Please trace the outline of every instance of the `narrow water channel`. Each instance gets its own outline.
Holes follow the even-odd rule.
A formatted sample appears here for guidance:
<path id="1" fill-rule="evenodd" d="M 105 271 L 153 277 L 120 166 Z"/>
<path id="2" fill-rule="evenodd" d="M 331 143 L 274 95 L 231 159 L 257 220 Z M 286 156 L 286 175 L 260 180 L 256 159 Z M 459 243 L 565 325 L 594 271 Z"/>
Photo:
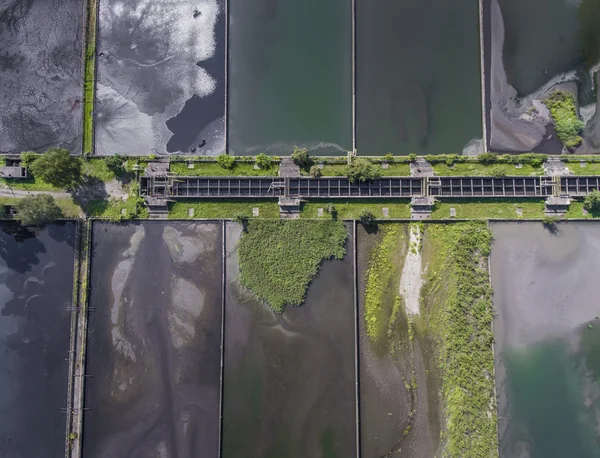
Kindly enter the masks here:
<path id="1" fill-rule="evenodd" d="M 256 301 L 250 293 L 241 289 L 237 279 L 239 274 L 236 249 L 241 233 L 241 227 L 234 224 L 227 224 L 227 265 L 223 429 L 223 458 L 309 458 L 341 458 L 352 457 L 356 455 L 354 313 L 352 236 L 348 242 L 349 253 L 343 261 L 325 261 L 319 274 L 309 287 L 305 303 L 298 307 L 288 307 L 282 315 L 275 315 L 268 306 Z"/>

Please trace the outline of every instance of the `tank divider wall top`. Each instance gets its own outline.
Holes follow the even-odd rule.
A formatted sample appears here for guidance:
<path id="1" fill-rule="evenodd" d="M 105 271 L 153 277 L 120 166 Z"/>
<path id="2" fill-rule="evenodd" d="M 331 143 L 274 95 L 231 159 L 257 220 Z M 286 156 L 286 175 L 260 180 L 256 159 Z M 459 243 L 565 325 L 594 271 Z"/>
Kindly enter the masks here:
<path id="1" fill-rule="evenodd" d="M 27 150 L 44 151 L 49 147 L 64 147 L 75 153 L 81 152 L 82 106 L 82 52 L 83 0 L 1 0 L 0 8 L 0 153 L 19 153 Z"/>
<path id="2" fill-rule="evenodd" d="M 226 0 L 100 0 L 96 109 L 96 153 L 102 155 L 118 153 L 129 155 L 188 153 L 203 155 L 215 155 L 225 151 L 225 46 Z"/>

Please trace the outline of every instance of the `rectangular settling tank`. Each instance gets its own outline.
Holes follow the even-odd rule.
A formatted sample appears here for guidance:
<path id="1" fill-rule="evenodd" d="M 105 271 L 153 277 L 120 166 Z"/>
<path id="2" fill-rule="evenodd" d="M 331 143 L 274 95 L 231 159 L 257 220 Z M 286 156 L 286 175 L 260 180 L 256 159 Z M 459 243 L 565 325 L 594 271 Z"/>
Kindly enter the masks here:
<path id="1" fill-rule="evenodd" d="M 86 382 L 86 408 L 84 434 L 84 457 L 127 457 L 217 457 L 219 448 L 219 426 L 222 293 L 222 231 L 219 223 L 144 222 L 136 224 L 94 223 L 90 306 L 93 310 L 90 315 L 86 374 L 91 376 Z"/>
<path id="2" fill-rule="evenodd" d="M 242 230 L 238 224 L 227 224 L 227 261 L 223 413 L 223 458 L 262 458 L 351 457 L 356 455 L 355 388 L 355 329 L 353 284 L 352 237 L 347 241 L 348 253 L 344 260 L 325 261 L 318 275 L 311 283 L 304 304 L 298 307 L 289 307 L 281 314 L 276 314 L 266 305 L 256 300 L 254 295 L 240 286 L 237 248 Z"/>
<path id="3" fill-rule="evenodd" d="M 63 457 L 65 453 L 66 414 L 63 410 L 67 405 L 68 367 L 71 313 L 68 309 L 72 304 L 75 233 L 75 223 L 51 224 L 44 229 L 29 230 L 12 223 L 3 223 L 0 227 L 0 304 L 2 308 L 0 319 L 0 456 L 7 457 L 47 458 Z"/>
<path id="4" fill-rule="evenodd" d="M 98 79 L 95 110 L 96 116 L 96 153 L 106 155 L 118 154 L 139 155 L 175 153 L 192 153 L 202 155 L 215 155 L 225 151 L 225 0 L 134 0 L 125 2 L 121 0 L 100 0 L 97 54 Z"/>
<path id="5" fill-rule="evenodd" d="M 295 146 L 307 147 L 314 154 L 345 154 L 352 146 L 352 66 L 351 62 L 352 42 L 352 4 L 350 0 L 231 0 L 229 4 L 230 18 L 229 47 L 229 153 L 239 155 L 263 153 L 278 155 L 289 155 Z"/>
<path id="6" fill-rule="evenodd" d="M 359 154 L 413 153 L 424 154 L 460 153 L 472 141 L 483 137 L 479 20 L 478 2 L 471 0 L 461 0 L 441 2 L 436 0 L 383 0 L 375 2 L 370 0 L 357 0 L 356 31 L 356 60 L 357 86 L 356 141 Z"/>
<path id="7" fill-rule="evenodd" d="M 494 239 L 491 260 L 492 281 L 494 290 L 493 300 L 497 313 L 494 323 L 500 454 L 501 458 L 520 456 L 552 458 L 571 457 L 599 457 L 600 432 L 600 307 L 597 299 L 600 294 L 598 257 L 600 253 L 600 226 L 596 223 L 579 223 L 559 224 L 550 230 L 539 223 L 492 223 Z"/>
<path id="8" fill-rule="evenodd" d="M 82 100 L 82 35 L 84 19 L 84 0 L 25 1 L 17 0 L 3 0 L 0 5 L 0 153 L 18 153 L 29 150 L 44 151 L 49 147 L 64 147 L 75 153 L 81 152 Z"/>

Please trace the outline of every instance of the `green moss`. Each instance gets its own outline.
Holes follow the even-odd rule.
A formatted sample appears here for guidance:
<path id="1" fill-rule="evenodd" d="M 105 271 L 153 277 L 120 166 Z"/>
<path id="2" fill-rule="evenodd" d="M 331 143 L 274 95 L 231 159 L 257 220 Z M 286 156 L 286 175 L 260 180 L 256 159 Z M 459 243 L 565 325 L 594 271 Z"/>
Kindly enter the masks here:
<path id="1" fill-rule="evenodd" d="M 205 219 L 232 219 L 239 216 L 253 217 L 252 208 L 259 208 L 259 218 L 279 218 L 279 206 L 275 199 L 266 200 L 250 199 L 227 199 L 205 200 L 190 199 L 180 201 L 170 204 L 169 214 L 169 218 L 174 219 L 188 219 L 192 218 Z M 194 209 L 194 214 L 191 218 L 188 213 L 189 209 Z"/>
<path id="2" fill-rule="evenodd" d="M 246 287 L 253 291 L 258 297 L 267 302 L 274 311 L 281 313 L 288 305 L 297 306 L 303 303 L 308 284 L 317 274 L 323 260 L 333 258 L 342 259 L 346 254 L 345 245 L 347 234 L 344 222 L 331 220 L 325 221 L 291 220 L 284 221 L 260 220 L 249 220 L 239 245 L 240 282 Z"/>
<path id="3" fill-rule="evenodd" d="M 215 162 L 201 161 L 193 162 L 194 168 L 190 169 L 187 162 L 174 162 L 170 164 L 170 171 L 181 176 L 276 176 L 278 173 L 278 166 L 274 164 L 268 169 L 254 169 L 254 164 L 246 162 L 236 162 L 231 169 L 225 169 Z"/>
<path id="4" fill-rule="evenodd" d="M 565 147 L 571 149 L 581 144 L 582 140 L 580 134 L 585 124 L 578 118 L 574 96 L 565 91 L 555 90 L 543 101 L 549 109 L 554 122 L 558 138 Z"/>
<path id="5" fill-rule="evenodd" d="M 493 314 L 487 261 L 490 251 L 492 236 L 484 223 L 428 224 L 426 231 L 427 250 L 430 254 L 426 279 L 422 292 L 424 324 L 436 344 L 437 362 L 441 375 L 444 424 L 441 456 L 467 458 L 498 457 L 498 451 L 494 372 L 493 337 L 492 328 Z"/>

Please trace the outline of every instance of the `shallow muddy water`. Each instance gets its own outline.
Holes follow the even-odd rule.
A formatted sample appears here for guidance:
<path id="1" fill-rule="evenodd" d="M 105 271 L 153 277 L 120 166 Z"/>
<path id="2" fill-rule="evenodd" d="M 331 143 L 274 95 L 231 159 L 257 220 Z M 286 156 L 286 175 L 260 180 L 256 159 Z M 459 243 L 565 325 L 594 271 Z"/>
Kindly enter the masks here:
<path id="1" fill-rule="evenodd" d="M 2 0 L 0 7 L 0 153 L 17 153 L 28 150 L 42 151 L 52 146 L 64 147 L 77 154 L 81 151 L 82 93 L 82 54 L 83 0 Z"/>
<path id="2" fill-rule="evenodd" d="M 593 223 L 558 224 L 556 232 L 550 232 L 539 223 L 493 223 L 494 242 L 491 257 L 492 281 L 494 289 L 496 357 L 496 377 L 499 400 L 499 436 L 501 457 L 557 458 L 567 456 L 600 457 L 600 362 L 598 358 L 600 351 L 600 307 L 596 299 L 600 293 L 598 256 L 600 252 L 600 225 Z"/>
<path id="3" fill-rule="evenodd" d="M 61 409 L 66 408 L 67 398 L 69 335 L 73 284 L 75 224 L 49 225 L 46 229 L 33 232 L 14 224 L 3 223 L 0 227 L 0 327 L 0 457 L 54 458 L 63 457 L 65 452 L 65 414 Z"/>
<path id="4" fill-rule="evenodd" d="M 282 315 L 276 315 L 265 305 L 258 302 L 239 286 L 236 247 L 241 234 L 241 227 L 230 223 L 227 230 L 227 264 L 223 430 L 223 457 L 316 458 L 351 457 L 356 455 L 354 332 L 355 314 L 354 310 L 352 240 L 348 241 L 349 253 L 343 261 L 325 261 L 319 274 L 309 288 L 305 303 L 299 307 L 288 307 Z"/>
<path id="5" fill-rule="evenodd" d="M 441 2 L 433 0 L 379 1 L 357 0 L 357 127 L 357 148 L 360 154 L 401 154 L 418 153 L 425 154 L 460 153 L 471 140 L 483 138 L 479 42 L 479 14 L 477 2 L 468 0 Z"/>
<path id="6" fill-rule="evenodd" d="M 229 53 L 229 153 L 240 155 L 262 153 L 281 155 L 290 154 L 295 146 L 307 147 L 314 154 L 344 154 L 352 148 L 352 35 L 352 2 L 345 0 L 231 0 L 229 4 L 230 20 Z"/>
<path id="7" fill-rule="evenodd" d="M 85 414 L 84 457 L 151 457 L 170 458 L 217 457 L 219 446 L 219 422 L 221 342 L 222 282 L 221 224 L 216 223 L 146 222 L 138 224 L 94 223 L 90 306 L 93 310 L 89 323 L 87 372 L 91 377 L 86 382 L 86 405 L 90 410 Z"/>
<path id="8" fill-rule="evenodd" d="M 135 0 L 125 2 L 121 0 L 99 0 L 98 71 L 96 105 L 96 153 L 111 155 L 116 153 L 135 155 L 178 153 L 192 153 L 200 155 L 217 155 L 225 149 L 225 0 Z"/>

